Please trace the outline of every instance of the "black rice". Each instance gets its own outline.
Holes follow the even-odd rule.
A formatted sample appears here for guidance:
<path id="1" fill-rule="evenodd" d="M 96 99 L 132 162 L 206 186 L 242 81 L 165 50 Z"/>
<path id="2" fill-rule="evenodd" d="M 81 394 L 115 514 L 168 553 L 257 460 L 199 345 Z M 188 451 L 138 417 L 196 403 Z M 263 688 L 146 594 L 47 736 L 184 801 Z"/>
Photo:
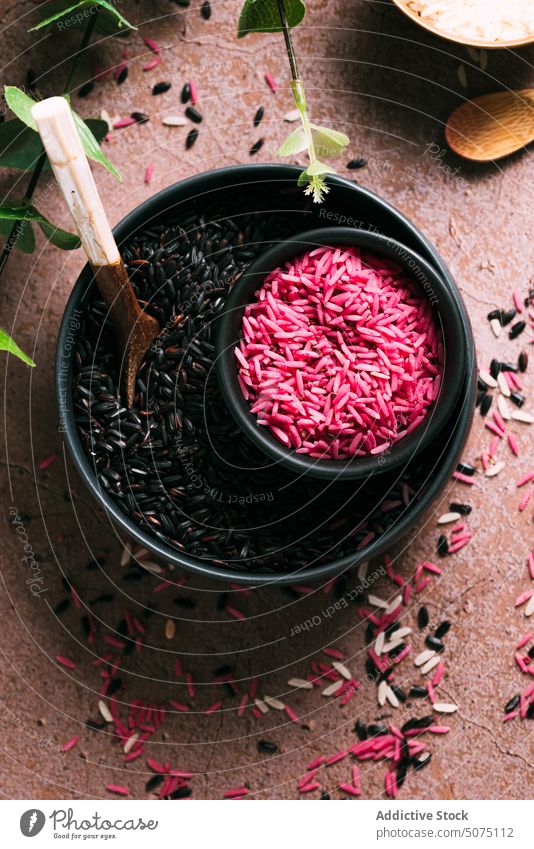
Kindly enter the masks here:
<path id="1" fill-rule="evenodd" d="M 262 139 L 257 140 L 251 147 L 249 152 L 250 156 L 252 156 L 256 155 L 263 146 L 264 144 L 264 139 L 260 138 Z"/>
<path id="2" fill-rule="evenodd" d="M 166 81 L 162 81 L 155 84 L 152 89 L 152 95 L 158 95 L 167 92 L 171 87 L 171 82 Z"/>
<path id="3" fill-rule="evenodd" d="M 185 142 L 186 149 L 190 149 L 195 143 L 197 139 L 199 134 L 199 130 L 197 128 L 193 128 L 188 134 L 186 138 L 186 144 Z"/>
<path id="4" fill-rule="evenodd" d="M 192 121 L 197 124 L 201 124 L 203 117 L 199 111 L 193 106 L 188 106 L 185 111 L 185 115 Z"/>
<path id="5" fill-rule="evenodd" d="M 515 339 L 521 334 L 522 334 L 526 327 L 526 321 L 522 320 L 515 323 L 511 328 L 508 335 L 511 340 Z"/>

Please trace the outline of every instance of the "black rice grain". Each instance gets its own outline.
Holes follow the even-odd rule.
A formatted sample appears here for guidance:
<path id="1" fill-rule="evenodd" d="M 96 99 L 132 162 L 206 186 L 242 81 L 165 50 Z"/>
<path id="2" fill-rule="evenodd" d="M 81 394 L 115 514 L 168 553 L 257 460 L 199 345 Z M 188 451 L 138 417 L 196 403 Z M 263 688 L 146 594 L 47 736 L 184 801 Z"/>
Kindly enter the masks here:
<path id="1" fill-rule="evenodd" d="M 491 395 L 487 394 L 482 400 L 480 406 L 480 412 L 482 416 L 486 416 L 490 409 L 492 404 L 493 399 Z"/>
<path id="2" fill-rule="evenodd" d="M 90 81 L 81 86 L 81 87 L 78 91 L 78 97 L 83 98 L 87 97 L 94 89 L 94 81 Z"/>
<path id="3" fill-rule="evenodd" d="M 118 85 L 122 85 L 126 80 L 128 76 L 128 67 L 124 66 L 119 73 L 119 74 L 116 81 Z"/>
<path id="4" fill-rule="evenodd" d="M 445 647 L 442 641 L 437 637 L 432 635 L 428 635 L 425 640 L 425 645 L 430 649 L 436 652 L 440 653 L 444 651 Z"/>
<path id="5" fill-rule="evenodd" d="M 521 407 L 524 405 L 526 398 L 521 392 L 515 391 L 510 393 L 510 399 L 517 407 Z"/>
<path id="6" fill-rule="evenodd" d="M 519 371 L 523 373 L 527 371 L 528 365 L 528 355 L 526 351 L 522 351 L 519 355 L 518 360 L 518 367 Z"/>
<path id="7" fill-rule="evenodd" d="M 254 127 L 258 127 L 261 122 L 264 116 L 264 107 L 260 106 L 257 110 L 254 117 L 253 122 Z"/>
<path id="8" fill-rule="evenodd" d="M 364 158 L 355 158 L 348 162 L 346 167 L 350 170 L 354 170 L 359 169 L 363 167 L 367 164 L 367 160 Z"/>
<path id="9" fill-rule="evenodd" d="M 470 464 L 461 462 L 457 464 L 456 470 L 461 473 L 465 475 L 471 476 L 475 475 L 476 470 L 474 466 Z"/>
<path id="10" fill-rule="evenodd" d="M 196 128 L 192 128 L 189 132 L 186 138 L 185 145 L 186 149 L 190 149 L 195 143 L 197 139 L 200 131 Z"/>
<path id="11" fill-rule="evenodd" d="M 442 557 L 448 556 L 449 549 L 447 537 L 442 533 L 439 537 L 437 547 L 437 553 Z"/>
<path id="12" fill-rule="evenodd" d="M 167 81 L 160 81 L 153 86 L 152 91 L 152 95 L 156 96 L 164 93 L 171 89 L 172 83 Z"/>
<path id="13" fill-rule="evenodd" d="M 451 622 L 445 619 L 436 629 L 434 633 L 436 638 L 441 639 L 447 634 L 451 627 Z"/>
<path id="14" fill-rule="evenodd" d="M 426 606 L 422 606 L 419 610 L 417 616 L 417 621 L 419 629 L 424 629 L 428 625 L 429 621 L 429 615 L 428 610 Z"/>
<path id="15" fill-rule="evenodd" d="M 209 20 L 211 16 L 211 5 L 209 1 L 210 0 L 204 0 L 201 7 L 201 13 L 202 17 L 206 20 Z"/>
<path id="16" fill-rule="evenodd" d="M 143 112 L 137 111 L 131 112 L 131 116 L 137 123 L 142 124 L 147 123 L 150 119 L 149 115 Z"/>
<path id="17" fill-rule="evenodd" d="M 192 121 L 197 124 L 201 124 L 203 117 L 199 111 L 193 106 L 188 106 L 185 111 L 185 115 Z"/>
<path id="18" fill-rule="evenodd" d="M 526 327 L 526 321 L 522 320 L 515 323 L 511 328 L 508 334 L 510 340 L 515 340 L 518 336 L 522 334 Z"/>
<path id="19" fill-rule="evenodd" d="M 262 138 L 258 140 L 252 145 L 252 146 L 249 151 L 249 155 L 252 156 L 256 155 L 264 145 L 264 139 Z"/>
<path id="20" fill-rule="evenodd" d="M 472 511 L 472 506 L 466 503 L 453 502 L 449 504 L 449 508 L 451 512 L 457 512 L 465 516 L 469 515 Z"/>
<path id="21" fill-rule="evenodd" d="M 364 741 L 368 738 L 367 729 L 365 723 L 361 720 L 357 720 L 355 725 L 353 729 L 354 732 L 358 737 L 360 741 Z"/>
<path id="22" fill-rule="evenodd" d="M 278 752 L 278 746 L 273 742 L 266 740 L 259 740 L 257 744 L 257 748 L 260 753 L 270 754 L 274 754 Z"/>

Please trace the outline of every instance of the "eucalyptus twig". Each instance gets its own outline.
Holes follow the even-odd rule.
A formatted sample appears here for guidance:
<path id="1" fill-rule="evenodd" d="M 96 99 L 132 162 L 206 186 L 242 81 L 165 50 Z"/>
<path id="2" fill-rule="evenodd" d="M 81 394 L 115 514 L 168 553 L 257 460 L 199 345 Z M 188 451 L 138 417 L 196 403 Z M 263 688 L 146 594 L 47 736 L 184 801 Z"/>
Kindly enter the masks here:
<path id="1" fill-rule="evenodd" d="M 64 89 L 64 94 L 68 94 L 70 90 L 79 63 L 84 52 L 88 45 L 94 29 L 98 15 L 97 9 L 90 18 L 85 29 L 79 46 L 74 56 Z M 26 222 L 23 220 L 15 220 L 8 235 L 3 249 L 0 255 L 0 276 L 1 276 L 11 253 L 15 246 Z M 40 177 L 47 158 L 43 148 L 33 170 L 24 196 L 26 201 L 29 201 L 32 197 Z"/>
<path id="2" fill-rule="evenodd" d="M 280 156 L 292 156 L 307 150 L 309 165 L 300 175 L 298 184 L 304 188 L 304 192 L 312 196 L 314 202 L 321 203 L 329 189 L 325 179 L 326 175 L 335 173 L 335 169 L 320 160 L 318 154 L 327 159 L 337 156 L 349 142 L 349 138 L 342 132 L 313 124 L 310 119 L 307 107 L 304 83 L 299 73 L 297 59 L 292 40 L 291 29 L 301 22 L 306 11 L 302 0 L 244 0 L 238 26 L 238 37 L 242 37 L 251 32 L 279 32 L 283 33 L 292 78 L 290 85 L 294 101 L 300 115 L 301 125 L 288 136 L 278 150 Z"/>

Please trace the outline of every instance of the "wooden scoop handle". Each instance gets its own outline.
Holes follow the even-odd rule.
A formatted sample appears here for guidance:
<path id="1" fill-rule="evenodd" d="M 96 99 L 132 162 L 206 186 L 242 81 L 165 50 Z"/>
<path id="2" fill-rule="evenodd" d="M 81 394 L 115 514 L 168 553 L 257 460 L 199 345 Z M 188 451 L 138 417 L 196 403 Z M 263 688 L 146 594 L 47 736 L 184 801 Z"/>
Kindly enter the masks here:
<path id="1" fill-rule="evenodd" d="M 37 103 L 32 109 L 32 115 L 36 123 L 44 146 L 58 183 L 72 216 L 84 250 L 95 272 L 96 281 L 102 296 L 110 310 L 112 319 L 117 328 L 131 329 L 140 313 L 141 309 L 131 285 L 112 232 L 67 101 L 62 97 L 52 97 Z"/>

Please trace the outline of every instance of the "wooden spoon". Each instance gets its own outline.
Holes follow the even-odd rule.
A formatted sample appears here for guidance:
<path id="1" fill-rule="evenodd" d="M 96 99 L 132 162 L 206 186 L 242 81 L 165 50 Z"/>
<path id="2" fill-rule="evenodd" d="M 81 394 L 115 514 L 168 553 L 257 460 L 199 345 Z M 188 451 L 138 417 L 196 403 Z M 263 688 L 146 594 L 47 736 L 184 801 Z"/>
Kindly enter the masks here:
<path id="1" fill-rule="evenodd" d="M 73 218 L 85 252 L 92 267 L 100 293 L 108 307 L 116 334 L 116 347 L 120 365 L 120 386 L 128 407 L 133 403 L 136 375 L 145 353 L 160 332 L 158 320 L 143 311 L 134 292 L 114 238 L 67 102 L 63 97 L 51 97 L 36 104 L 31 110 L 56 178 Z"/>
<path id="2" fill-rule="evenodd" d="M 447 122 L 445 132 L 447 143 L 459 156 L 476 161 L 489 161 L 496 160 L 519 150 L 534 140 L 534 89 L 522 89 L 524 90 L 499 92 L 478 97 L 463 104 L 452 113 Z"/>

